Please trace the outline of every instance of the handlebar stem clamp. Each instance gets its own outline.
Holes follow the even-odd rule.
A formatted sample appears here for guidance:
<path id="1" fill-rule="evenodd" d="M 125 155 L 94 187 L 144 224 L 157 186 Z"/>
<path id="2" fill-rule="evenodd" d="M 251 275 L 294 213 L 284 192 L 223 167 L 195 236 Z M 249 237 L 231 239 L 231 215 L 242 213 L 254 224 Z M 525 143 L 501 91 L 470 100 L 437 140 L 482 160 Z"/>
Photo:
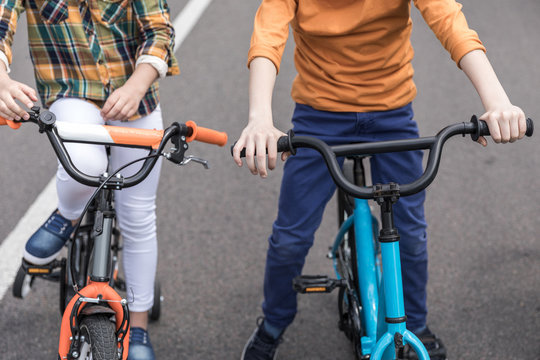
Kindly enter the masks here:
<path id="1" fill-rule="evenodd" d="M 373 186 L 373 198 L 379 205 L 389 200 L 392 203 L 396 203 L 400 196 L 400 191 L 399 184 L 393 183 L 387 184 L 377 184 Z"/>
<path id="2" fill-rule="evenodd" d="M 100 182 L 102 183 L 106 182 L 106 184 L 102 186 L 104 189 L 108 189 L 119 190 L 123 188 L 124 183 L 124 179 L 122 176 L 118 176 L 110 177 L 104 175 L 100 175 Z"/>

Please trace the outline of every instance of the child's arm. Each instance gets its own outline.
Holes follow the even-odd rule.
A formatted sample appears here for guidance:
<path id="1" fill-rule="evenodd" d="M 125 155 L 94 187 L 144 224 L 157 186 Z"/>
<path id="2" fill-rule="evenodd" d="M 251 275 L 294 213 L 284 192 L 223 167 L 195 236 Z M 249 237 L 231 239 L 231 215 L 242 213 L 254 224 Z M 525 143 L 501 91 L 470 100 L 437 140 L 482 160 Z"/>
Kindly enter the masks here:
<path id="1" fill-rule="evenodd" d="M 111 94 L 104 105 L 101 114 L 105 120 L 127 120 L 137 113 L 140 102 L 154 81 L 169 74 L 177 74 L 178 70 L 173 56 L 174 36 L 174 29 L 170 21 L 168 8 L 166 1 L 150 0 L 133 0 L 133 7 L 136 18 L 136 22 L 141 34 L 141 42 L 136 52 L 137 60 L 135 70 L 126 83 Z"/>
<path id="2" fill-rule="evenodd" d="M 101 114 L 104 120 L 127 120 L 137 112 L 140 102 L 152 84 L 158 77 L 158 72 L 152 65 L 145 63 L 138 65 L 133 73 L 129 78 L 124 85 L 117 89 L 109 96 L 102 109 Z"/>
<path id="3" fill-rule="evenodd" d="M 479 50 L 475 50 L 468 53 L 460 59 L 459 65 L 469 78 L 479 95 L 486 111 L 480 118 L 486 121 L 488 125 L 492 139 L 497 143 L 502 143 L 513 142 L 524 137 L 526 130 L 525 114 L 519 107 L 512 105 L 497 77 L 487 57 L 483 51 Z M 482 136 L 478 141 L 485 147 L 488 141 Z"/>
<path id="4" fill-rule="evenodd" d="M 104 105 L 101 114 L 105 120 L 127 120 L 137 112 L 140 102 L 154 81 L 169 74 L 173 75 L 179 72 L 173 55 L 174 37 L 174 28 L 170 21 L 169 12 L 166 1 L 152 0 L 134 0 L 132 5 L 136 15 L 136 23 L 140 30 L 141 42 L 136 51 L 137 63 L 133 73 L 123 86 L 115 90 L 109 97 Z"/>
<path id="5" fill-rule="evenodd" d="M 249 102 L 249 113 L 248 124 L 243 130 L 239 139 L 233 149 L 233 157 L 238 166 L 242 166 L 242 160 L 239 155 L 241 150 L 245 147 L 246 151 L 246 163 L 251 172 L 255 175 L 259 174 L 263 178 L 267 177 L 266 160 L 266 151 L 268 151 L 268 168 L 271 170 L 275 169 L 277 157 L 277 139 L 285 134 L 274 127 L 271 106 L 273 91 L 277 73 L 274 63 L 265 57 L 256 57 L 250 63 Z M 282 154 L 282 159 L 285 160 L 287 154 Z"/>
<path id="6" fill-rule="evenodd" d="M 249 98 L 249 115 L 248 122 L 233 150 L 233 157 L 238 166 L 242 166 L 242 160 L 239 155 L 242 148 L 246 147 L 246 163 L 252 174 L 259 175 L 264 178 L 268 175 L 267 168 L 266 151 L 268 151 L 268 169 L 274 170 L 277 160 L 277 139 L 285 134 L 274 127 L 271 106 L 274 85 L 289 32 L 289 24 L 295 15 L 297 4 L 295 0 L 263 0 L 256 14 L 248 58 L 248 64 L 250 71 Z M 289 154 L 285 153 L 281 157 L 284 161 Z"/>
<path id="7" fill-rule="evenodd" d="M 137 25 L 139 29 L 141 41 L 137 49 L 137 66 L 141 63 L 151 63 L 158 71 L 161 78 L 167 75 L 174 75 L 179 73 L 174 56 L 174 28 L 170 20 L 169 8 L 165 0 L 133 0 L 132 5 L 135 13 Z"/>
<path id="8" fill-rule="evenodd" d="M 470 29 L 461 10 L 462 6 L 454 0 L 437 1 L 427 0 L 414 0 L 415 4 L 428 24 L 442 44 L 449 52 L 454 60 L 468 76 L 479 94 L 487 113 L 482 115 L 481 119 L 487 121 L 493 140 L 498 143 L 512 142 L 523 137 L 525 132 L 525 117 L 521 109 L 512 105 L 497 78 L 484 52 L 485 48 L 480 41 L 476 32 Z M 483 137 L 478 140 L 484 147 L 487 143 Z"/>
<path id="9" fill-rule="evenodd" d="M 12 59 L 12 52 L 11 47 L 19 15 L 24 9 L 20 0 L 3 1 L 0 7 L 0 104 L 0 116 L 12 120 L 29 119 L 29 114 L 14 101 L 18 100 L 26 106 L 30 108 L 38 101 L 35 90 L 25 84 L 12 80 L 9 76 L 9 65 Z"/>

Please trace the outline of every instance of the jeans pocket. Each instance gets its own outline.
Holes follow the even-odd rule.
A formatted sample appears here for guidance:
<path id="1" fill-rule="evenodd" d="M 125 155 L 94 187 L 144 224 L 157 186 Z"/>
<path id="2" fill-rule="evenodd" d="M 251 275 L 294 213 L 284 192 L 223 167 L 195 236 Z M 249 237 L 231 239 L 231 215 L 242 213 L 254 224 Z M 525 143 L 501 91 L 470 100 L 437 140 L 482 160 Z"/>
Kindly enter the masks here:
<path id="1" fill-rule="evenodd" d="M 40 9 L 40 14 L 45 23 L 50 24 L 58 24 L 63 21 L 67 19 L 69 14 L 68 11 L 68 0 L 46 0 L 43 4 Z"/>

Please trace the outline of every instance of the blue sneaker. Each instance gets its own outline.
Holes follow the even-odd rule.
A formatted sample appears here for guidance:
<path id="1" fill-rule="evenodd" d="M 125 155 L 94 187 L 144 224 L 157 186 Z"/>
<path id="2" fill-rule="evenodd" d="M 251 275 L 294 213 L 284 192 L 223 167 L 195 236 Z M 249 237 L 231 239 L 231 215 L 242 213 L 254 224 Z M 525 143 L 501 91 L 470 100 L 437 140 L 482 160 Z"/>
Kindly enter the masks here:
<path id="1" fill-rule="evenodd" d="M 131 327 L 130 330 L 130 334 L 128 355 L 127 360 L 155 360 L 153 348 L 150 342 L 149 336 L 147 331 L 141 328 L 137 327 Z"/>
<path id="2" fill-rule="evenodd" d="M 278 346 L 282 341 L 282 334 L 275 338 L 265 331 L 263 318 L 259 318 L 257 322 L 257 327 L 247 342 L 244 348 L 241 356 L 241 360 L 272 360 L 276 359 Z"/>
<path id="3" fill-rule="evenodd" d="M 56 258 L 69 238 L 74 228 L 70 220 L 66 219 L 55 211 L 48 219 L 30 238 L 26 244 L 23 256 L 26 261 L 36 265 L 44 265 L 49 263 Z"/>

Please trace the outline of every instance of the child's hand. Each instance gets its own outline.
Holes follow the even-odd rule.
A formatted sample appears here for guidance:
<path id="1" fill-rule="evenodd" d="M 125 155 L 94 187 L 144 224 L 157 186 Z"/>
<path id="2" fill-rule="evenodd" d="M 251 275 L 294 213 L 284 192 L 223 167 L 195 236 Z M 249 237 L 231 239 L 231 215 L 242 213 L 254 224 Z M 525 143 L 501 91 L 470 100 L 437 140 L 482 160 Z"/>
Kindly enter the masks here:
<path id="1" fill-rule="evenodd" d="M 524 112 L 519 107 L 508 104 L 508 105 L 499 107 L 489 110 L 480 117 L 480 119 L 486 121 L 489 128 L 491 137 L 495 143 L 511 143 L 524 137 L 526 130 L 526 120 Z M 487 146 L 487 140 L 483 137 L 479 137 L 478 142 L 484 146 Z"/>
<path id="2" fill-rule="evenodd" d="M 132 86 L 125 85 L 115 90 L 108 98 L 101 111 L 101 115 L 105 121 L 114 120 L 121 120 L 119 121 L 129 120 L 138 110 L 139 105 L 147 89 L 142 90 Z"/>
<path id="3" fill-rule="evenodd" d="M 241 149 L 245 148 L 245 157 L 247 166 L 253 175 L 259 174 L 262 178 L 266 178 L 268 174 L 267 171 L 266 157 L 268 156 L 268 169 L 273 170 L 277 162 L 277 140 L 285 134 L 274 127 L 271 121 L 263 123 L 253 121 L 249 123 L 243 131 L 239 139 L 236 143 L 233 149 L 233 156 L 234 160 L 238 166 L 242 167 L 242 160 L 240 156 Z M 283 161 L 288 157 L 288 153 L 283 153 L 281 157 Z"/>
<path id="4" fill-rule="evenodd" d="M 0 77 L 0 115 L 8 120 L 19 120 L 21 119 L 28 120 L 30 115 L 14 101 L 18 100 L 28 108 L 34 107 L 34 102 L 38 101 L 35 90 L 24 84 L 13 80 L 6 74 L 2 74 Z"/>

